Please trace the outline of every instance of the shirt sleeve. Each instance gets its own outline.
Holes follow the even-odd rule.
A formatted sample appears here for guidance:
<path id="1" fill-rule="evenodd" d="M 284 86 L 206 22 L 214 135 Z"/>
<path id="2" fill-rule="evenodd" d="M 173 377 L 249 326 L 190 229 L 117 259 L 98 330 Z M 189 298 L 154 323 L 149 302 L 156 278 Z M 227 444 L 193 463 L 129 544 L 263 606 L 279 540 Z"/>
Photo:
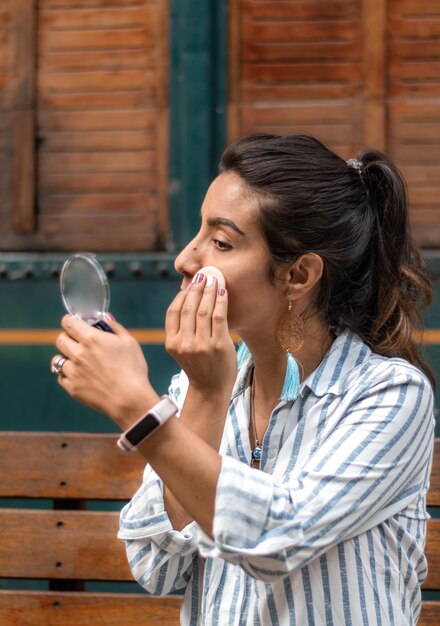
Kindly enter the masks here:
<path id="1" fill-rule="evenodd" d="M 129 565 L 136 580 L 149 592 L 156 595 L 164 595 L 185 587 L 190 579 L 193 561 L 197 553 L 197 525 L 194 521 L 180 531 L 174 530 L 164 507 L 163 483 L 151 467 L 147 464 L 144 474 L 142 485 L 132 499 L 121 511 L 118 538 L 125 540 Z M 181 386 L 181 375 L 173 378 L 168 391 L 180 408 L 183 401 Z"/>
<path id="2" fill-rule="evenodd" d="M 174 530 L 164 508 L 163 493 L 163 484 L 151 467 L 147 466 L 142 485 L 131 501 L 121 510 L 118 538 L 125 540 L 128 561 L 134 577 L 146 590 L 155 595 L 164 595 L 185 587 L 191 575 L 192 563 L 197 551 L 197 525 L 194 521 L 180 531 Z"/>
<path id="3" fill-rule="evenodd" d="M 278 482 L 270 475 L 253 469 L 233 458 L 224 456 L 216 493 L 213 540 L 199 529 L 198 540 L 201 554 L 205 557 L 220 557 L 240 566 L 253 577 L 270 582 L 302 567 L 334 546 L 383 522 L 399 512 L 427 490 L 432 453 L 434 423 L 432 389 L 421 373 L 403 369 L 390 378 L 389 371 L 378 377 L 344 412 L 339 423 L 304 464 L 284 482 Z"/>

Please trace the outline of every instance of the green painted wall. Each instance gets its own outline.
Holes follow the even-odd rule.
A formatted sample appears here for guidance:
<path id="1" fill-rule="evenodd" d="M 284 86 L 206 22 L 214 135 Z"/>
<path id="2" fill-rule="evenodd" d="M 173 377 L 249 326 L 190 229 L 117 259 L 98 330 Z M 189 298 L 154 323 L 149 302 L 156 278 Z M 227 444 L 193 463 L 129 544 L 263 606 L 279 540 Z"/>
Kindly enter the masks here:
<path id="1" fill-rule="evenodd" d="M 0 424 L 2 429 L 33 430 L 74 430 L 96 432 L 115 430 L 108 418 L 87 409 L 69 398 L 58 386 L 54 377 L 49 370 L 50 359 L 54 352 L 54 346 L 0 346 L 0 391 L 2 402 Z M 172 258 L 165 255 L 149 255 L 151 256 L 119 259 L 112 257 L 116 269 L 115 277 L 110 279 L 112 297 L 111 310 L 120 322 L 129 328 L 162 328 L 166 309 L 179 288 L 180 280 L 173 270 Z M 61 265 L 52 257 L 48 261 L 35 257 L 32 266 L 36 274 L 33 278 L 10 280 L 0 279 L 0 328 L 58 328 L 60 319 L 64 313 L 59 294 L 58 279 L 48 273 Z M 161 345 L 143 346 L 150 366 L 152 381 L 159 392 L 165 392 L 170 375 L 176 371 L 176 367 Z M 131 270 L 132 263 L 142 268 L 142 276 L 135 276 Z M 22 264 L 8 262 L 11 274 Z M 168 277 L 159 275 L 168 270 Z M 100 257 L 104 264 L 107 259 Z"/>
<path id="2" fill-rule="evenodd" d="M 51 346 L 16 346 L 0 346 L 0 391 L 2 402 L 0 425 L 1 429 L 34 430 L 74 430 L 96 432 L 115 430 L 112 423 L 104 416 L 87 409 L 69 398 L 58 386 L 54 377 L 49 370 L 49 363 L 55 348 Z M 179 288 L 180 279 L 173 269 L 173 256 L 165 254 L 134 257 L 111 256 L 115 274 L 110 280 L 112 297 L 111 310 L 120 322 L 130 328 L 163 328 L 166 309 Z M 3 264 L 9 268 L 9 278 L 0 278 L 0 328 L 58 328 L 63 311 L 59 295 L 58 279 L 52 275 L 60 267 L 63 257 L 27 257 L 25 261 L 20 257 L 3 257 Z M 159 392 L 165 392 L 171 375 L 177 371 L 177 367 L 161 345 L 144 345 L 143 349 L 149 363 L 152 382 Z M 427 327 L 440 328 L 440 286 L 437 282 L 436 300 L 426 317 Z M 440 345 L 432 345 L 426 348 L 427 356 L 440 381 Z M 431 256 L 431 266 L 439 277 L 440 269 L 437 258 Z M 36 276 L 25 278 L 19 278 L 31 266 Z M 437 392 L 437 418 L 440 404 L 440 396 Z M 105 265 L 111 258 L 103 256 L 101 260 Z"/>
<path id="3" fill-rule="evenodd" d="M 176 0 L 172 2 L 170 91 L 171 95 L 170 144 L 170 204 L 172 220 L 172 244 L 175 249 L 181 249 L 194 235 L 198 229 L 200 207 L 205 192 L 216 173 L 218 160 L 225 143 L 226 69 L 226 3 L 215 0 Z"/>

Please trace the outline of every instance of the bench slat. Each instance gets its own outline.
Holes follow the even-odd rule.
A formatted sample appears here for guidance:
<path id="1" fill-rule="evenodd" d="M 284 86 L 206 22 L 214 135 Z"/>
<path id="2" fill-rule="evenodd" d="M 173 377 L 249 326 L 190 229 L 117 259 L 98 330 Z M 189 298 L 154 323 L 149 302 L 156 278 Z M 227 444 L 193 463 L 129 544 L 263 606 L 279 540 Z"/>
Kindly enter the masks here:
<path id="1" fill-rule="evenodd" d="M 151 626 L 155 624 L 162 626 L 179 626 L 179 616 L 181 597 L 156 598 L 151 596 L 130 594 L 36 592 L 0 591 L 0 626 L 9 626 L 13 625 L 26 626 L 96 626 Z"/>
<path id="2" fill-rule="evenodd" d="M 0 552 L 0 577 L 11 578 L 67 579 L 133 581 L 128 565 L 123 541 L 117 539 L 119 512 L 69 511 L 0 509 L 0 527 L 2 531 L 2 544 Z"/>
<path id="3" fill-rule="evenodd" d="M 422 606 L 421 613 L 419 621 L 417 622 L 417 626 L 439 626 L 440 622 L 440 602 L 432 601 L 423 601 Z"/>
<path id="4" fill-rule="evenodd" d="M 427 495 L 427 500 L 428 506 L 440 506 L 440 439 L 436 439 L 434 446 L 434 454 L 433 465 L 430 480 L 430 488 Z"/>
<path id="5" fill-rule="evenodd" d="M 116 538 L 119 522 L 119 512 L 33 510 L 31 509 L 0 509 L 0 528 L 2 528 L 2 549 L 0 553 L 0 577 L 46 578 L 104 580 L 132 580 L 132 575 L 127 564 L 124 543 Z M 424 589 L 440 589 L 440 519 L 433 519 L 428 522 L 426 553 L 429 565 L 429 572 L 424 585 Z"/>
<path id="6" fill-rule="evenodd" d="M 102 499 L 129 500 L 140 484 L 145 461 L 140 454 L 123 454 L 116 445 L 117 434 L 40 433 L 13 432 L 2 432 L 0 436 L 0 497 Z M 428 506 L 440 506 L 440 438 L 435 443 L 435 450 L 430 489 L 427 496 Z"/>
<path id="7" fill-rule="evenodd" d="M 140 485 L 145 461 L 139 453 L 126 454 L 116 446 L 117 434 L 94 434 L 3 432 L 0 436 L 0 497 L 28 498 L 81 499 L 102 499 L 129 500 Z"/>
<path id="8" fill-rule="evenodd" d="M 428 575 L 424 583 L 423 588 L 427 590 L 440 590 L 440 519 L 432 519 L 428 521 L 427 537 L 425 553 L 428 561 Z"/>
<path id="9" fill-rule="evenodd" d="M 24 626 L 79 626 L 121 626 L 149 626 L 155 623 L 165 626 L 178 626 L 181 597 L 172 597 L 158 598 L 150 596 L 129 594 L 91 593 L 76 593 L 9 591 L 0 591 L 0 626 L 10 626 L 15 623 Z M 424 601 L 418 626 L 437 626 L 440 622 L 440 602 Z"/>

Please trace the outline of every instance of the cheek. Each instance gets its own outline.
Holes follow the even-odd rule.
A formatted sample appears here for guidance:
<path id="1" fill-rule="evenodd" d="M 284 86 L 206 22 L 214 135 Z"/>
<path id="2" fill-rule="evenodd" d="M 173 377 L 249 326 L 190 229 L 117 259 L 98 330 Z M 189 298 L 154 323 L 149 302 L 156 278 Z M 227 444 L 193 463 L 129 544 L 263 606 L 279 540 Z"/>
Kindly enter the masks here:
<path id="1" fill-rule="evenodd" d="M 267 307 L 267 303 L 271 301 L 272 286 L 263 272 L 253 271 L 233 271 L 225 275 L 228 292 L 229 302 L 228 321 L 231 329 L 235 327 L 242 326 L 243 322 L 258 317 Z"/>
<path id="2" fill-rule="evenodd" d="M 244 291 L 249 292 L 272 286 L 269 279 L 269 273 L 265 266 L 261 261 L 246 257 L 241 259 L 234 259 L 235 262 L 222 265 L 217 265 L 224 275 L 228 291 L 234 294 L 239 294 Z"/>

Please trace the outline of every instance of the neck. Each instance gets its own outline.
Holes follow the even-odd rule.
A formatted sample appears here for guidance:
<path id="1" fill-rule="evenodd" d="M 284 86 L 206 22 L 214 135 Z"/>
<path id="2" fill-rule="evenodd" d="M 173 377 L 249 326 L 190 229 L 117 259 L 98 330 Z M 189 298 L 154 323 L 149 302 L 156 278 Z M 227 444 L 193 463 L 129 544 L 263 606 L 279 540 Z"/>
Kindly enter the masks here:
<path id="1" fill-rule="evenodd" d="M 280 397 L 285 377 L 287 360 L 285 354 L 280 349 L 273 334 L 264 334 L 258 332 L 258 336 L 251 334 L 241 334 L 242 338 L 250 350 L 254 362 L 256 386 L 260 397 L 274 400 Z M 305 378 L 317 368 L 333 342 L 335 338 L 318 318 L 312 318 L 306 321 L 304 336 L 304 345 L 294 356 L 300 365 L 301 380 Z"/>

